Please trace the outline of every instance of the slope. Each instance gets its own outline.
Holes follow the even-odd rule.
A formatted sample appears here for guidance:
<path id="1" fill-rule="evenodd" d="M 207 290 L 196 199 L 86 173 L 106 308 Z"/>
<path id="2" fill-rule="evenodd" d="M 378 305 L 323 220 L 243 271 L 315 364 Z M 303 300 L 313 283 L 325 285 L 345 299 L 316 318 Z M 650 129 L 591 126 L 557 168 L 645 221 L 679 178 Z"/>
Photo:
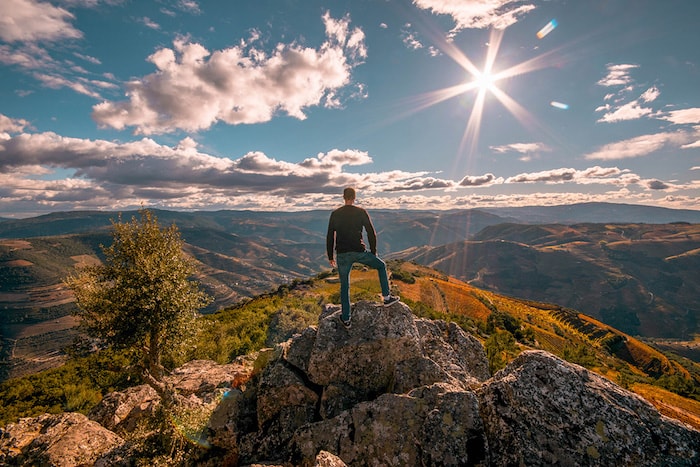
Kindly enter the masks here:
<path id="1" fill-rule="evenodd" d="M 688 339 L 699 332 L 697 318 L 699 311 L 697 298 L 700 294 L 700 276 L 696 273 L 700 266 L 700 224 L 604 224 L 540 225 L 504 224 L 484 228 L 473 240 L 434 247 L 415 248 L 391 256 L 430 266 L 480 287 L 515 296 L 556 303 L 580 310 L 632 335 Z"/>

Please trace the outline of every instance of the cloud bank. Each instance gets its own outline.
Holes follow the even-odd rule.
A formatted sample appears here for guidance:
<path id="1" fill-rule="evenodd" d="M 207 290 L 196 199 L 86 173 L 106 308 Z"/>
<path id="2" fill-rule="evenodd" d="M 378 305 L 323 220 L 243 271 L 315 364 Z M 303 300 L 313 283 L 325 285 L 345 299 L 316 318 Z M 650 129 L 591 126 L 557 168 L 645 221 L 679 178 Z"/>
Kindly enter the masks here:
<path id="1" fill-rule="evenodd" d="M 367 54 L 362 29 L 351 27 L 349 16 L 338 20 L 326 13 L 323 17 L 327 40 L 317 49 L 291 44 L 278 44 L 270 54 L 247 43 L 212 52 L 201 45 L 182 38 L 175 40 L 172 48 L 161 48 L 147 59 L 157 67 L 157 72 L 126 83 L 128 101 L 114 102 L 106 101 L 93 106 L 93 118 L 100 126 L 120 129 L 133 126 L 136 134 L 159 134 L 182 130 L 191 132 L 207 129 L 219 121 L 232 125 L 264 123 L 280 113 L 302 120 L 306 118 L 306 109 L 316 106 L 331 108 L 341 106 L 340 92 L 351 83 L 351 73 L 354 67 L 362 63 Z"/>

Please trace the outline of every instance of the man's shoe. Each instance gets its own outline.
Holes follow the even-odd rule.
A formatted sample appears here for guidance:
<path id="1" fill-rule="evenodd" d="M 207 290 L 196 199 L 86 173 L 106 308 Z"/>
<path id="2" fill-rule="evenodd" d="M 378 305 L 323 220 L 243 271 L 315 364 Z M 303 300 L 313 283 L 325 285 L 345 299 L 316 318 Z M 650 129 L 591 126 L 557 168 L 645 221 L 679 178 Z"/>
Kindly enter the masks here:
<path id="1" fill-rule="evenodd" d="M 394 303 L 395 303 L 400 301 L 400 297 L 391 295 L 387 299 L 386 297 L 383 301 L 383 304 L 386 308 Z"/>

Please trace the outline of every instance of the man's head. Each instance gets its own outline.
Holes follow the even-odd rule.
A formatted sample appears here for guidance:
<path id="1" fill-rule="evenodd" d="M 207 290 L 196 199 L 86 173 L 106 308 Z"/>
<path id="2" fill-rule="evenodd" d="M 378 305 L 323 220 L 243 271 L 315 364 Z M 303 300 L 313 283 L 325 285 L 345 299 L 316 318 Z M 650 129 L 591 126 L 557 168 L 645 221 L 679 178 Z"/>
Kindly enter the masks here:
<path id="1" fill-rule="evenodd" d="M 350 187 L 348 187 L 344 189 L 343 193 L 343 197 L 345 201 L 354 201 L 356 197 L 356 193 L 354 188 Z"/>

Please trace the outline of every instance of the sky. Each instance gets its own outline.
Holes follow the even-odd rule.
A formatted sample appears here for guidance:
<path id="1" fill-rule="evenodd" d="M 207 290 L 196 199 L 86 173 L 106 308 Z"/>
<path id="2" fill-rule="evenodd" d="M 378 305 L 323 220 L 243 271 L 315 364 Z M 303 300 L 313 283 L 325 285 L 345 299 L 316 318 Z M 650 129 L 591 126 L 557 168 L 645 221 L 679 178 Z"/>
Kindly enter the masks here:
<path id="1" fill-rule="evenodd" d="M 683 0 L 1 0 L 0 15 L 0 217 L 27 217 L 57 211 L 88 210 L 122 211 L 142 207 L 177 210 L 237 210 L 294 211 L 332 208 L 342 204 L 342 188 L 353 185 L 358 191 L 358 204 L 367 208 L 429 210 L 558 205 L 585 202 L 627 203 L 700 210 L 700 0 Z"/>

